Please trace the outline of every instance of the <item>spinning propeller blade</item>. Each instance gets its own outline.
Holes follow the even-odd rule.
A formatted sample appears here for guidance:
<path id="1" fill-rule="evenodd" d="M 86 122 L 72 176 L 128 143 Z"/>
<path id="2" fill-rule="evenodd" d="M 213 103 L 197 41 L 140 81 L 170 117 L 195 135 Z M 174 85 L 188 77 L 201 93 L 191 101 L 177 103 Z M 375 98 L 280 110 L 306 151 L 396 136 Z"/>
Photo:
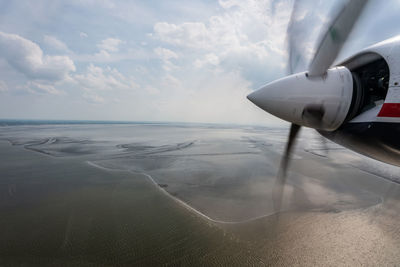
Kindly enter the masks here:
<path id="1" fill-rule="evenodd" d="M 367 2 L 367 0 L 351 0 L 346 3 L 336 17 L 330 24 L 319 43 L 318 48 L 310 65 L 308 72 L 309 76 L 319 76 L 325 74 L 336 58 L 348 37 L 355 23 L 359 17 Z"/>
<path id="2" fill-rule="evenodd" d="M 348 37 L 354 25 L 365 7 L 367 0 L 349 0 L 341 9 L 337 16 L 330 22 L 319 43 L 318 48 L 309 67 L 308 76 L 320 76 L 324 75 L 335 60 Z M 284 188 L 286 181 L 287 170 L 289 165 L 296 140 L 301 126 L 292 123 L 290 129 L 285 151 L 282 157 L 280 166 L 275 184 L 273 195 L 273 201 L 275 212 L 279 212 L 281 210 Z M 288 68 L 291 75 L 304 60 L 301 52 L 302 48 L 298 46 L 297 38 L 294 28 L 296 25 L 295 18 L 298 11 L 299 1 L 295 1 L 288 29 L 288 50 L 289 57 Z M 303 110 L 302 117 L 312 128 L 321 129 L 325 112 L 324 104 L 309 104 Z"/>
<path id="3" fill-rule="evenodd" d="M 288 140 L 286 146 L 283 156 L 281 160 L 280 166 L 274 188 L 273 195 L 273 202 L 275 213 L 279 212 L 281 209 L 284 188 L 286 181 L 286 177 L 287 171 L 291 158 L 291 154 L 295 144 L 297 136 L 300 130 L 301 126 L 295 124 L 291 124 L 290 131 L 288 136 Z"/>

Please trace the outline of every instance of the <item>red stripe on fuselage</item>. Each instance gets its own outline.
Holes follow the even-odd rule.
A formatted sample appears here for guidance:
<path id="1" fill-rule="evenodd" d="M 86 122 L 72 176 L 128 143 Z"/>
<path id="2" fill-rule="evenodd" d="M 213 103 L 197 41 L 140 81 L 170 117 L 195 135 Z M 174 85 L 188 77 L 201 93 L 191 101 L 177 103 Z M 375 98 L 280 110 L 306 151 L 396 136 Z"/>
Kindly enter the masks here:
<path id="1" fill-rule="evenodd" d="M 378 115 L 378 117 L 400 117 L 400 103 L 384 103 Z"/>

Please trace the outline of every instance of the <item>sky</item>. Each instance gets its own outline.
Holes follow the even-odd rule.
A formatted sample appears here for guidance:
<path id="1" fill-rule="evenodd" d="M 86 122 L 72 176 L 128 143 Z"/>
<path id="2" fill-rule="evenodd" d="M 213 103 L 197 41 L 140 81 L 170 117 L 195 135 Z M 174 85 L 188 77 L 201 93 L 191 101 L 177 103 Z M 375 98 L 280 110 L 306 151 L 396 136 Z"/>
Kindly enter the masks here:
<path id="1" fill-rule="evenodd" d="M 293 0 L 214 0 L 193 1 L 175 0 L 164 1 L 110 0 L 52 0 L 18 1 L 0 0 L 0 118 L 20 119 L 151 121 L 226 123 L 271 125 L 283 124 L 281 120 L 275 118 L 259 109 L 246 99 L 246 95 L 263 85 L 287 74 L 286 32 L 293 5 Z M 341 59 L 369 45 L 400 34 L 400 0 L 381 1 L 371 0 L 340 55 Z M 297 24 L 305 30 L 299 36 L 304 38 L 305 54 L 311 55 L 324 24 L 329 21 L 330 8 L 325 1 L 304 1 L 305 12 L 311 16 Z"/>

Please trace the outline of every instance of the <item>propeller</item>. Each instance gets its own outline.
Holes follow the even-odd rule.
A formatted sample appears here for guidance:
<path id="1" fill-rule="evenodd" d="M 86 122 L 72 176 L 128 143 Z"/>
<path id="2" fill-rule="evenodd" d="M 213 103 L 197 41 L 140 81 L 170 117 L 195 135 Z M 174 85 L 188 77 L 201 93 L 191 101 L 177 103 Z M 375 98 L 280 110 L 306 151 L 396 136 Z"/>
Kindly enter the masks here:
<path id="1" fill-rule="evenodd" d="M 280 166 L 275 183 L 274 187 L 273 196 L 273 204 L 275 212 L 279 212 L 281 210 L 282 200 L 284 189 L 286 182 L 286 174 L 290 161 L 291 157 L 290 156 L 293 149 L 295 145 L 296 139 L 301 128 L 301 126 L 291 123 L 290 129 L 286 146 L 283 156 L 281 160 Z"/>
<path id="2" fill-rule="evenodd" d="M 275 212 L 279 212 L 281 210 L 283 194 L 284 188 L 286 181 L 287 170 L 289 166 L 291 158 L 292 151 L 295 146 L 296 140 L 301 128 L 302 127 L 298 125 L 293 123 L 291 125 L 285 150 L 281 160 L 280 166 L 275 184 L 275 187 L 273 193 L 273 203 Z M 303 116 L 310 124 L 315 126 L 314 128 L 318 129 L 320 127 L 325 111 L 323 105 L 317 105 L 313 104 L 307 106 L 303 111 Z"/>
<path id="3" fill-rule="evenodd" d="M 342 48 L 350 33 L 366 4 L 368 0 L 348 0 L 342 7 L 335 17 L 331 21 L 325 31 L 321 35 L 322 37 L 317 45 L 317 49 L 311 62 L 308 68 L 307 76 L 310 80 L 315 77 L 320 77 L 326 74 L 328 69 L 332 65 Z M 291 160 L 291 155 L 295 147 L 296 139 L 301 128 L 302 127 L 292 122 L 290 129 L 286 146 L 281 161 L 273 191 L 273 205 L 276 214 L 281 211 L 282 202 L 287 173 L 288 168 Z M 289 65 L 288 63 L 290 75 L 294 73 L 304 61 L 304 57 L 301 52 L 305 50 L 299 41 L 295 31 L 296 25 L 296 19 L 300 1 L 295 1 L 287 32 L 288 36 L 287 41 L 288 45 Z M 303 110 L 302 115 L 303 120 L 311 127 L 317 129 L 321 129 L 324 121 L 325 109 L 323 103 L 306 105 Z"/>
<path id="4" fill-rule="evenodd" d="M 331 23 L 324 34 L 322 35 L 323 37 L 319 43 L 317 50 L 311 63 L 308 72 L 309 76 L 319 76 L 325 74 L 328 69 L 332 64 L 341 50 L 351 31 L 354 25 L 368 1 L 366 0 L 349 0 L 342 8 L 336 17 Z"/>

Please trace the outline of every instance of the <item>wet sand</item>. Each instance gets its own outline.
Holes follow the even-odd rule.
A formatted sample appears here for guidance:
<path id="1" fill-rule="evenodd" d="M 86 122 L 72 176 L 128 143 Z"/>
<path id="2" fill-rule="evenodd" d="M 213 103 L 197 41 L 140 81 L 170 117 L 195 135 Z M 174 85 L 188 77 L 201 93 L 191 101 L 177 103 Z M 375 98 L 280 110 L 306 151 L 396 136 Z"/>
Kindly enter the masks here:
<path id="1" fill-rule="evenodd" d="M 324 151 L 313 136 L 306 132 L 303 136 L 308 142 L 301 142 L 296 152 L 285 191 L 284 210 L 277 216 L 272 208 L 271 191 L 281 150 L 285 140 L 285 130 L 275 129 L 212 127 L 207 126 L 125 125 L 121 126 L 93 125 L 56 126 L 9 126 L 0 130 L 0 200 L 0 226 L 3 233 L 0 237 L 0 265 L 32 264 L 41 265 L 113 265 L 117 264 L 138 265 L 260 265 L 396 265 L 400 263 L 400 228 L 398 224 L 399 198 L 396 170 L 391 167 L 380 169 L 380 165 L 372 165 L 365 159 L 332 144 Z"/>
<path id="2" fill-rule="evenodd" d="M 12 147 L 2 142 L 0 152 L 2 163 L 0 167 L 1 177 L 0 234 L 0 266 L 29 265 L 61 265 L 65 266 L 78 265 L 88 266 L 119 265 L 153 266 L 158 265 L 223 265 L 241 265 L 252 262 L 256 264 L 256 258 L 242 248 L 243 244 L 234 237 L 168 198 L 143 175 L 134 175 L 128 172 L 110 172 L 98 169 L 73 159 L 58 160 L 26 150 L 20 147 Z"/>

